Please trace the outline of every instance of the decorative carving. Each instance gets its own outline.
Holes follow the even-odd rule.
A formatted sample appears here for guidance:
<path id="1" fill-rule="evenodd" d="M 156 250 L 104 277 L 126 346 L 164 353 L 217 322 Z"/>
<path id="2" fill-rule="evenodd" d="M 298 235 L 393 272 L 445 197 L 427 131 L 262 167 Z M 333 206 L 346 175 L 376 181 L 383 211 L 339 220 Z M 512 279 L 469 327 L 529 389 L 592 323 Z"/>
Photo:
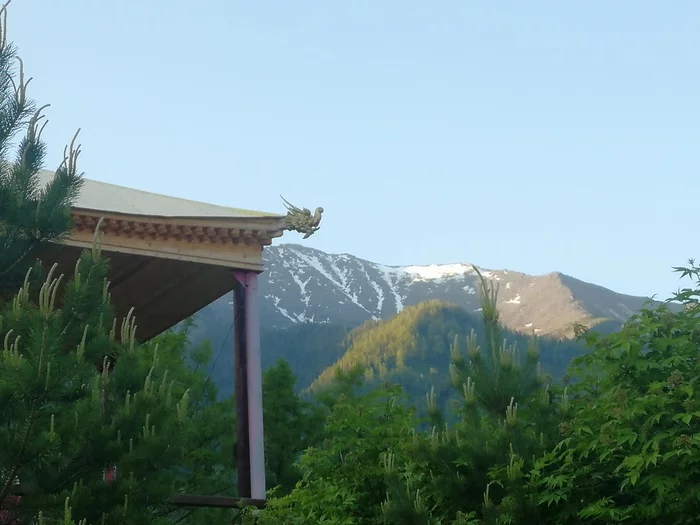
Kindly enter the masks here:
<path id="1" fill-rule="evenodd" d="M 308 208 L 301 209 L 288 202 L 284 197 L 280 196 L 284 202 L 285 207 L 288 211 L 286 221 L 286 230 L 293 231 L 304 234 L 304 239 L 306 239 L 320 229 L 320 224 L 324 208 L 318 207 L 313 214 Z"/>

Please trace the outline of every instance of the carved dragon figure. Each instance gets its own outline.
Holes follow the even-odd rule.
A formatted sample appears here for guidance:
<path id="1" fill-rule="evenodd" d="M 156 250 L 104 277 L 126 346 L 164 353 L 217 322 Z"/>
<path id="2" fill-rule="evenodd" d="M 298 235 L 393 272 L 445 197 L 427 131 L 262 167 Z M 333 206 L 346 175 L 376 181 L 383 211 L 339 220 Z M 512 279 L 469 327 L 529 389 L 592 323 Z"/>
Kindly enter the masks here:
<path id="1" fill-rule="evenodd" d="M 282 199 L 287 210 L 286 230 L 295 231 L 304 235 L 303 239 L 306 239 L 320 229 L 320 224 L 324 208 L 318 207 L 313 214 L 308 208 L 301 209 L 288 202 L 284 197 L 280 196 Z"/>

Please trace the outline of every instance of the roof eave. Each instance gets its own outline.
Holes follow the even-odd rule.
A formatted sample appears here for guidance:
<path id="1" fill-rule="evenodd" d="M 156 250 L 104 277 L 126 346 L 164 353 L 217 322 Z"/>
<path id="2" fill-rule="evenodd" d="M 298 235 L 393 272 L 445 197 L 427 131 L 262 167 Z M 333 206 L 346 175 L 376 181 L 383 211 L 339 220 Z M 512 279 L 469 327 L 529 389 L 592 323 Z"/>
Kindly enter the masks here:
<path id="1" fill-rule="evenodd" d="M 78 231 L 94 230 L 99 220 L 103 218 L 102 228 L 114 234 L 119 235 L 157 238 L 196 239 L 227 243 L 247 242 L 257 242 L 263 246 L 271 244 L 272 239 L 282 236 L 286 227 L 286 217 L 273 215 L 242 217 L 211 217 L 207 216 L 191 217 L 174 217 L 123 213 L 81 208 L 71 208 L 74 224 Z"/>
<path id="2" fill-rule="evenodd" d="M 168 219 L 175 220 L 179 219 L 188 220 L 234 220 L 257 219 L 264 219 L 279 220 L 286 219 L 286 216 L 263 212 L 250 212 L 249 214 L 233 215 L 160 215 L 154 214 L 132 213 L 108 210 L 104 210 L 72 206 L 71 209 L 74 212 L 92 215 L 94 216 L 101 215 L 117 215 L 132 218 L 135 220 L 140 218 L 148 220 L 151 219 Z"/>

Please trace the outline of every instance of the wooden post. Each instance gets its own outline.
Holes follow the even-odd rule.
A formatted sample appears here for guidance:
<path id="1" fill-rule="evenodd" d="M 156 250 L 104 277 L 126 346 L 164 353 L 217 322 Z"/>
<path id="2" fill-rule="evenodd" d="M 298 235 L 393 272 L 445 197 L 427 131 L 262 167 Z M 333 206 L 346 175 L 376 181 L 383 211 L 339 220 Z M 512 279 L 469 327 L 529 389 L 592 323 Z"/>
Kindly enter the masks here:
<path id="1" fill-rule="evenodd" d="M 264 500 L 266 496 L 263 414 L 262 373 L 260 335 L 259 298 L 257 284 L 257 272 L 246 272 L 246 288 L 245 301 L 246 307 L 247 369 L 247 388 L 249 444 L 250 460 L 251 497 L 256 500 Z"/>
<path id="2" fill-rule="evenodd" d="M 244 498 L 251 498 L 251 489 L 249 439 L 247 384 L 247 357 L 245 288 L 236 271 L 233 291 L 234 297 L 233 307 L 234 355 L 235 406 L 236 410 L 236 437 L 235 454 L 237 473 L 238 496 Z"/>
<path id="3" fill-rule="evenodd" d="M 262 382 L 259 311 L 257 281 L 257 272 L 233 272 L 237 282 L 234 289 L 235 327 L 236 404 L 237 422 L 237 448 L 236 452 L 238 468 L 239 496 L 264 501 L 266 494 L 264 448 Z"/>
<path id="4" fill-rule="evenodd" d="M 182 507 L 239 508 L 242 504 L 260 509 L 265 507 L 265 476 L 261 364 L 259 310 L 257 290 L 257 274 L 253 272 L 234 271 L 233 306 L 236 433 L 235 457 L 237 466 L 238 497 L 234 497 L 179 494 L 171 496 L 169 500 L 172 504 Z"/>

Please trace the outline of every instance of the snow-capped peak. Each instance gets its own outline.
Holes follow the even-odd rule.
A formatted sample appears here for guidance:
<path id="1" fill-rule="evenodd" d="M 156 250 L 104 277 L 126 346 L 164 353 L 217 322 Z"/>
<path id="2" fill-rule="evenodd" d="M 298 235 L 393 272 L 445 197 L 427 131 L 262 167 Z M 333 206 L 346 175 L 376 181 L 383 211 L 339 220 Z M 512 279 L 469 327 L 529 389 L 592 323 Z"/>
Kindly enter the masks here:
<path id="1" fill-rule="evenodd" d="M 480 308 L 478 277 L 471 264 L 461 263 L 400 266 L 389 266 L 375 263 L 347 254 L 330 254 L 303 246 L 284 244 L 264 249 L 265 270 L 260 282 L 262 322 L 268 327 L 280 327 L 303 322 L 338 323 L 348 326 L 356 326 L 368 320 L 388 319 L 408 306 L 428 300 L 437 299 L 454 303 L 477 315 Z M 487 280 L 500 281 L 499 304 L 504 324 L 511 329 L 544 334 L 561 334 L 569 332 L 574 323 L 606 318 L 624 319 L 643 304 L 643 299 L 624 296 L 581 282 L 560 274 L 549 274 L 537 277 L 504 270 L 487 270 L 479 267 L 479 271 Z"/>
<path id="2" fill-rule="evenodd" d="M 438 280 L 449 277 L 473 274 L 474 272 L 471 265 L 463 264 L 434 264 L 425 266 L 407 266 L 400 269 L 415 280 Z"/>

